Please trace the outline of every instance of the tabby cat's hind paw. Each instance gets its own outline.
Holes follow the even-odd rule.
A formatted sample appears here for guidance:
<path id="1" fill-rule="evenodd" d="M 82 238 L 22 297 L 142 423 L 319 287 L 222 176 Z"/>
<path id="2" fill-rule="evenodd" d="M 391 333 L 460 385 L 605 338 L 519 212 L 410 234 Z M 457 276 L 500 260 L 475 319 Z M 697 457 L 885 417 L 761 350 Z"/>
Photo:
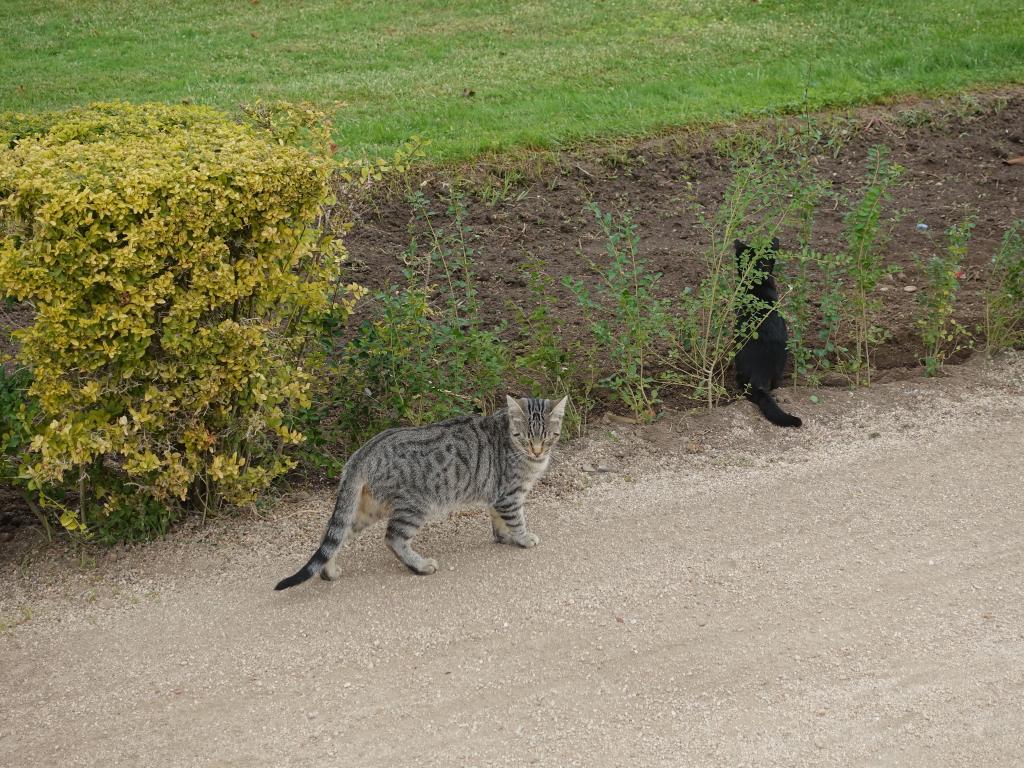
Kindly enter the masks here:
<path id="1" fill-rule="evenodd" d="M 327 581 L 333 581 L 337 579 L 340 574 L 340 570 L 335 562 L 332 560 L 326 563 L 324 567 L 320 572 L 320 579 Z"/>
<path id="2" fill-rule="evenodd" d="M 502 531 L 495 527 L 493 530 L 493 539 L 496 543 L 505 545 L 506 544 L 512 544 L 513 542 L 511 535 L 506 530 Z"/>

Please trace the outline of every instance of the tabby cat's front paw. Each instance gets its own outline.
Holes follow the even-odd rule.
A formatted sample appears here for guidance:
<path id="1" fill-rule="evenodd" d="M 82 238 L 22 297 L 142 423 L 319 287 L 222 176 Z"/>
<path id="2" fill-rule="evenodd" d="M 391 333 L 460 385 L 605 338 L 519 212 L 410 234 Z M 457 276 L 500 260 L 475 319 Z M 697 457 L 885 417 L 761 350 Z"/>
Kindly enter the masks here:
<path id="1" fill-rule="evenodd" d="M 525 532 L 512 539 L 517 546 L 524 548 L 531 548 L 537 545 L 539 542 L 538 536 L 531 532 Z"/>
<path id="2" fill-rule="evenodd" d="M 435 573 L 438 569 L 438 564 L 435 559 L 429 558 L 431 559 L 423 559 L 413 570 L 418 575 L 430 575 Z"/>

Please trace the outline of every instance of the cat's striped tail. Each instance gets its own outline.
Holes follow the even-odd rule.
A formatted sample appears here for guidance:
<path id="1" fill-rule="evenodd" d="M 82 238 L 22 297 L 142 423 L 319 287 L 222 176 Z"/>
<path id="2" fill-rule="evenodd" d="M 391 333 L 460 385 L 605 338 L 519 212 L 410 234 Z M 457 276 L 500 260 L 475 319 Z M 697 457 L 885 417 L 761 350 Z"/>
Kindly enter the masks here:
<path id="1" fill-rule="evenodd" d="M 321 572 L 343 543 L 350 529 L 362 489 L 362 482 L 354 476 L 359 473 L 349 471 L 351 466 L 345 468 L 340 484 L 335 506 L 320 546 L 306 564 L 296 573 L 280 581 L 274 588 L 279 591 L 286 589 L 306 581 Z"/>

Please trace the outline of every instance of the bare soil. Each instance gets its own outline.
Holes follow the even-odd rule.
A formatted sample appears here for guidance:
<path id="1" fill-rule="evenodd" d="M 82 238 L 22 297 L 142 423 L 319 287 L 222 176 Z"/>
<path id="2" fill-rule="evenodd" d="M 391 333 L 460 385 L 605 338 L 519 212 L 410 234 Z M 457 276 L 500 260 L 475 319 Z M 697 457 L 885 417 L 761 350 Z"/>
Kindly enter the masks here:
<path id="1" fill-rule="evenodd" d="M 1019 766 L 1024 742 L 1024 485 L 1024 358 L 1013 355 L 990 366 L 978 358 L 940 379 L 895 381 L 860 391 L 820 390 L 817 404 L 803 388 L 785 389 L 782 398 L 807 424 L 801 431 L 773 428 L 743 401 L 707 414 L 673 414 L 648 427 L 602 424 L 558 454 L 553 471 L 530 499 L 530 522 L 542 541 L 531 551 L 494 545 L 485 513 L 469 511 L 427 526 L 417 545 L 442 563 L 437 575 L 415 578 L 386 551 L 378 525 L 345 546 L 341 580 L 274 593 L 273 583 L 305 560 L 320 538 L 332 494 L 315 491 L 284 499 L 257 517 L 183 526 L 163 542 L 88 553 L 86 562 L 24 528 L 0 549 L 0 766 L 396 766 L 913 766 Z"/>

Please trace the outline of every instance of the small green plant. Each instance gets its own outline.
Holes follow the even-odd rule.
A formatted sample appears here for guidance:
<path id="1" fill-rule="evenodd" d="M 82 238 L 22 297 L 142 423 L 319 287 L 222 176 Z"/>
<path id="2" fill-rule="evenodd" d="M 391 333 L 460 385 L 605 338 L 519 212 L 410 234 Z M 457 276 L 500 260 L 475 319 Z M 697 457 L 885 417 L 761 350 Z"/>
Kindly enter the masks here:
<path id="1" fill-rule="evenodd" d="M 949 229 L 947 233 L 948 242 L 945 252 L 933 256 L 920 264 L 924 277 L 924 284 L 915 297 L 923 315 L 917 320 L 924 348 L 923 362 L 926 376 L 934 376 L 940 371 L 946 359 L 970 342 L 970 333 L 953 317 L 963 272 L 962 267 L 971 233 L 975 223 L 974 218 L 968 218 Z"/>
<path id="2" fill-rule="evenodd" d="M 882 251 L 891 231 L 884 217 L 886 206 L 892 202 L 893 190 L 903 171 L 902 167 L 890 161 L 887 147 L 876 146 L 870 149 L 868 155 L 869 167 L 865 189 L 860 200 L 846 215 L 844 236 L 847 248 L 828 264 L 831 272 L 826 278 L 842 281 L 844 288 L 844 301 L 840 304 L 837 319 L 850 336 L 849 348 L 836 348 L 839 369 L 848 376 L 854 384 L 870 386 L 873 352 L 888 337 L 889 332 L 877 323 L 882 304 L 876 293 L 882 279 L 898 271 L 898 266 L 885 263 Z M 837 338 L 840 332 L 838 328 L 830 331 Z"/>
<path id="3" fill-rule="evenodd" d="M 985 320 L 983 329 L 988 353 L 1024 346 L 1024 235 L 1024 220 L 1016 220 L 1005 233 L 998 250 L 992 260 L 992 269 L 985 298 Z"/>
<path id="4" fill-rule="evenodd" d="M 973 120 L 987 113 L 989 110 L 977 97 L 971 94 L 963 93 L 958 95 L 956 102 L 953 106 L 952 110 L 956 117 L 965 122 Z"/>
<path id="5" fill-rule="evenodd" d="M 340 365 L 340 381 L 332 385 L 332 400 L 337 394 L 335 405 L 340 408 L 338 430 L 333 442 L 345 444 L 348 437 L 359 442 L 381 429 L 400 424 L 419 424 L 444 418 L 474 406 L 470 396 L 448 388 L 450 384 L 448 366 L 438 359 L 445 332 L 442 316 L 432 307 L 430 294 L 424 287 L 412 284 L 404 289 L 378 292 L 372 299 L 370 310 L 373 318 L 363 321 L 344 350 L 344 358 Z"/>
<path id="6" fill-rule="evenodd" d="M 695 290 L 688 288 L 676 299 L 677 310 L 674 316 L 673 344 L 664 361 L 668 369 L 663 377 L 664 381 L 683 388 L 694 401 L 701 402 L 709 409 L 728 396 L 727 372 L 736 354 L 748 340 L 757 336 L 760 322 L 770 311 L 779 309 L 778 303 L 767 306 L 749 292 L 749 287 L 766 275 L 758 268 L 758 258 L 764 255 L 768 246 L 762 238 L 755 250 L 755 257 L 744 256 L 736 270 L 733 250 L 717 244 L 708 251 L 709 274 Z"/>
<path id="7" fill-rule="evenodd" d="M 512 307 L 517 319 L 515 325 L 520 339 L 515 362 L 519 381 L 525 385 L 532 395 L 554 398 L 568 394 L 569 398 L 562 430 L 571 434 L 582 434 L 586 424 L 587 415 L 593 406 L 592 393 L 596 377 L 593 349 L 576 341 L 567 343 L 561 333 L 553 309 L 555 279 L 545 272 L 543 261 L 531 258 L 522 269 L 532 299 L 530 309 L 519 306 Z"/>
<path id="8" fill-rule="evenodd" d="M 788 329 L 788 348 L 794 363 L 794 378 L 816 387 L 820 382 L 822 372 L 830 368 L 837 354 L 845 351 L 835 337 L 843 301 L 835 256 L 815 249 L 813 245 L 815 217 L 823 201 L 833 196 L 830 183 L 819 175 L 813 159 L 824 153 L 836 158 L 850 135 L 850 120 L 838 117 L 825 118 L 812 114 L 809 108 L 811 74 L 808 70 L 805 83 L 803 109 L 798 123 L 781 121 L 775 126 L 774 141 L 748 142 L 744 147 L 745 163 L 756 168 L 768 165 L 783 166 L 784 172 L 775 174 L 776 182 L 760 184 L 773 194 L 789 203 L 782 221 L 787 224 L 787 241 L 777 255 L 776 280 L 786 298 L 779 310 L 786 318 Z"/>
<path id="9" fill-rule="evenodd" d="M 659 344 L 666 342 L 672 335 L 668 301 L 657 296 L 657 287 L 660 276 L 650 271 L 637 252 L 639 242 L 635 224 L 628 214 L 618 220 L 610 213 L 603 213 L 595 204 L 590 207 L 606 240 L 606 261 L 603 265 L 591 264 L 600 279 L 593 293 L 581 280 L 566 277 L 564 281 L 590 316 L 590 329 L 599 347 L 607 352 L 613 372 L 601 381 L 638 419 L 649 420 L 654 417 L 654 407 L 659 401 L 657 383 L 652 366 Z"/>
<path id="10" fill-rule="evenodd" d="M 315 426 L 304 459 L 337 471 L 346 453 L 374 433 L 391 426 L 429 423 L 462 413 L 493 410 L 509 361 L 509 352 L 499 337 L 500 328 L 488 327 L 482 316 L 473 267 L 472 231 L 465 224 L 465 207 L 459 194 L 453 194 L 444 217 L 432 210 L 429 201 L 419 192 L 412 199 L 418 231 L 405 254 L 405 285 L 378 292 L 366 306 L 369 314 L 333 362 L 317 406 L 306 413 L 303 423 Z"/>
<path id="11" fill-rule="evenodd" d="M 782 310 L 786 316 L 788 331 L 788 348 L 794 363 L 794 380 L 802 379 L 813 386 L 820 384 L 820 370 L 828 365 L 835 346 L 830 330 L 833 325 L 829 320 L 840 304 L 837 283 L 818 280 L 827 267 L 827 255 L 815 250 L 812 245 L 815 215 L 821 202 L 831 193 L 829 183 L 818 178 L 809 160 L 811 149 L 820 143 L 819 135 L 808 118 L 807 140 L 793 170 L 792 217 L 795 241 L 791 247 L 782 249 L 778 256 L 777 281 L 786 288 L 786 300 Z"/>
<path id="12" fill-rule="evenodd" d="M 453 384 L 457 382 L 464 398 L 470 398 L 478 410 L 489 411 L 495 407 L 504 373 L 508 367 L 508 350 L 499 338 L 501 326 L 487 327 L 478 294 L 474 266 L 474 249 L 469 245 L 474 233 L 465 223 L 466 208 L 460 193 L 454 190 L 446 208 L 448 226 L 434 226 L 438 218 L 430 209 L 422 195 L 415 196 L 414 206 L 427 230 L 427 253 L 420 261 L 424 279 L 423 285 L 428 286 L 432 272 L 441 282 L 444 298 L 440 312 L 442 334 L 439 340 L 439 349 L 447 355 L 449 367 L 460 375 L 449 379 Z M 409 250 L 409 257 L 413 264 L 417 259 L 415 238 Z"/>
<path id="13" fill-rule="evenodd" d="M 900 126 L 908 129 L 917 128 L 933 124 L 939 121 L 941 117 L 931 110 L 912 107 L 895 111 L 895 122 Z"/>
<path id="14" fill-rule="evenodd" d="M 663 380 L 684 389 L 688 396 L 710 408 L 728 395 L 727 372 L 737 352 L 759 330 L 748 318 L 763 318 L 773 307 L 766 307 L 750 293 L 750 286 L 764 277 L 758 270 L 758 259 L 745 257 L 738 264 L 733 241 L 737 239 L 752 242 L 760 256 L 782 227 L 808 206 L 812 189 L 803 185 L 787 164 L 776 156 L 777 144 L 766 141 L 747 147 L 722 202 L 712 217 L 703 221 L 711 243 L 705 253 L 706 274 L 695 288 L 688 288 L 675 299 L 671 347 L 663 362 L 667 369 Z"/>
<path id="15" fill-rule="evenodd" d="M 885 213 L 903 169 L 889 161 L 885 147 L 874 147 L 869 152 L 869 170 L 864 190 L 845 216 L 845 248 L 838 252 L 823 252 L 812 246 L 813 220 L 821 200 L 832 196 L 828 182 L 817 177 L 808 159 L 809 149 L 798 157 L 793 173 L 798 191 L 793 193 L 796 236 L 795 248 L 782 251 L 779 281 L 789 288 L 783 310 L 789 326 L 789 347 L 794 362 L 795 376 L 815 387 L 827 373 L 841 375 L 854 384 L 870 384 L 874 351 L 889 335 L 878 321 L 882 307 L 878 289 L 884 278 L 898 271 L 898 267 L 885 262 L 883 250 L 896 217 L 885 219 Z"/>
<path id="16" fill-rule="evenodd" d="M 811 387 L 820 385 L 823 373 L 832 370 L 837 357 L 847 353 L 847 349 L 835 336 L 840 324 L 843 305 L 842 282 L 837 278 L 836 255 L 815 250 L 808 242 L 802 241 L 796 249 L 782 252 L 781 256 L 784 272 L 781 279 L 788 287 L 785 307 L 789 336 L 787 345 L 793 360 L 795 380 L 801 380 Z"/>
<path id="17" fill-rule="evenodd" d="M 524 189 L 520 189 L 526 179 L 524 172 L 520 169 L 515 167 L 504 167 L 498 169 L 488 170 L 484 179 L 480 184 L 478 193 L 482 201 L 489 207 L 514 199 L 518 201 L 523 199 L 528 192 Z"/>
<path id="18" fill-rule="evenodd" d="M 845 262 L 841 254 L 814 252 L 813 257 L 817 262 L 822 276 L 818 292 L 818 325 L 816 345 L 810 348 L 813 364 L 806 373 L 809 383 L 819 384 L 821 372 L 847 373 L 842 362 L 850 356 L 849 336 L 840 335 L 848 309 L 846 292 Z M 847 328 L 853 323 L 845 323 Z"/>

